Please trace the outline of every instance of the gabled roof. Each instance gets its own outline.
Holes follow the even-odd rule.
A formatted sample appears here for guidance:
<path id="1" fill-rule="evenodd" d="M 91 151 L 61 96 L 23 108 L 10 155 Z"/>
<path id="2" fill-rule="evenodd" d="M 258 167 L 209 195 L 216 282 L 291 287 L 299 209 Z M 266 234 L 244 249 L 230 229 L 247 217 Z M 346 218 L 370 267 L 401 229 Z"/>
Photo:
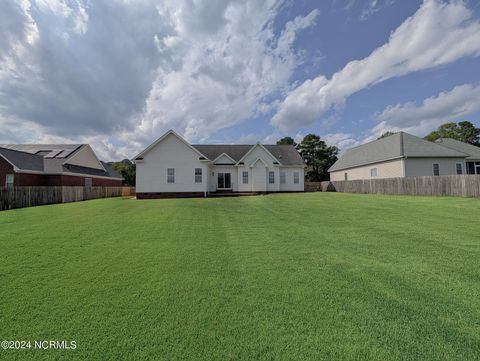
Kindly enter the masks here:
<path id="1" fill-rule="evenodd" d="M 81 166 L 72 164 L 64 163 L 62 159 L 48 159 L 44 158 L 44 170 L 45 174 L 52 174 L 67 173 L 81 174 L 89 176 L 96 176 L 117 178 L 122 179 L 121 175 L 111 169 L 111 166 L 104 162 L 101 162 L 105 169 L 99 169 Z"/>
<path id="2" fill-rule="evenodd" d="M 447 138 L 441 138 L 436 141 L 436 143 L 445 147 L 468 154 L 467 160 L 480 160 L 480 147 L 453 139 Z"/>
<path id="3" fill-rule="evenodd" d="M 237 162 L 239 162 L 252 148 L 256 146 L 255 144 L 251 145 L 236 145 L 215 144 L 211 145 L 192 145 L 210 159 L 215 159 L 222 154 L 225 153 Z M 304 162 L 297 150 L 292 145 L 263 145 L 271 155 L 279 161 L 283 166 L 303 166 Z"/>
<path id="4" fill-rule="evenodd" d="M 409 134 L 407 133 L 401 132 L 403 140 L 404 156 L 409 157 L 443 157 L 447 158 L 450 157 L 463 158 L 467 156 L 465 153 L 454 150 L 426 140 Z"/>
<path id="5" fill-rule="evenodd" d="M 258 143 L 254 145 L 253 145 L 251 149 L 245 154 L 243 156 L 240 160 L 239 163 L 241 163 L 247 156 L 249 154 L 257 147 L 259 147 L 261 148 L 268 154 L 273 158 L 276 163 L 277 164 L 281 164 L 278 159 L 277 159 L 271 154 L 269 150 L 265 148 L 266 147 L 259 143 Z"/>
<path id="6" fill-rule="evenodd" d="M 215 159 L 219 156 L 224 153 L 228 154 L 231 158 L 238 162 L 243 156 L 246 153 L 251 149 L 253 145 L 207 145 L 203 144 L 201 145 L 193 145 L 194 149 L 195 148 L 203 154 L 209 159 Z"/>
<path id="7" fill-rule="evenodd" d="M 390 136 L 373 141 L 350 149 L 345 152 L 329 170 L 329 172 L 361 166 L 384 161 L 407 157 L 422 158 L 422 157 L 429 158 L 465 158 L 467 154 L 443 146 L 420 138 L 404 132 L 399 132 Z"/>
<path id="8" fill-rule="evenodd" d="M 38 172 L 42 172 L 44 169 L 44 159 L 42 156 L 20 151 L 17 150 L 4 148 L 0 147 L 0 157 L 4 158 L 8 162 L 18 170 L 26 170 Z"/>
<path id="9" fill-rule="evenodd" d="M 304 161 L 300 154 L 293 145 L 263 145 L 282 165 L 290 166 L 288 165 L 305 165 Z"/>
<path id="10" fill-rule="evenodd" d="M 123 178 L 122 175 L 113 168 L 112 164 L 107 162 L 101 161 L 102 164 L 104 168 L 109 175 L 110 176 L 116 178 Z"/>
<path id="11" fill-rule="evenodd" d="M 223 157 L 224 157 L 228 158 L 231 163 L 234 164 L 236 163 L 236 161 L 226 153 L 222 153 L 213 160 L 213 163 L 217 163 L 217 161 Z"/>
<path id="12" fill-rule="evenodd" d="M 42 156 L 46 158 L 65 159 L 70 157 L 75 152 L 85 144 L 0 144 L 0 147 L 24 152 L 32 154 L 36 154 Z"/>
<path id="13" fill-rule="evenodd" d="M 68 164 L 68 159 L 75 155 L 79 149 L 86 145 L 73 144 L 71 145 L 49 145 L 41 144 L 37 145 L 27 144 L 8 144 L 9 148 L 4 148 L 0 147 L 0 156 L 15 167 L 15 171 L 24 172 L 36 172 L 46 174 L 74 173 L 78 174 L 116 178 L 122 179 L 122 176 L 113 170 L 110 166 L 103 162 L 100 162 L 105 169 L 97 169 L 78 165 Z M 64 152 L 65 157 L 62 156 L 61 152 Z M 52 149 L 55 149 L 55 153 L 52 153 Z M 18 149 L 24 149 L 27 151 L 22 151 Z"/>
<path id="14" fill-rule="evenodd" d="M 266 167 L 268 167 L 268 164 L 261 158 L 260 157 L 256 158 L 251 164 L 248 165 L 252 168 L 255 167 L 256 163 L 259 162 L 264 163 L 262 164 Z"/>
<path id="15" fill-rule="evenodd" d="M 240 162 L 251 150 L 258 146 L 262 147 L 265 151 L 271 155 L 275 161 L 284 166 L 304 166 L 305 164 L 302 158 L 296 149 L 290 145 L 263 145 L 259 143 L 250 145 L 220 144 L 196 144 L 192 145 L 172 130 L 169 130 L 144 150 L 132 159 L 135 160 L 140 161 L 146 153 L 152 149 L 168 135 L 173 134 L 188 146 L 198 153 L 200 157 L 208 161 L 215 161 L 223 154 L 224 154 L 236 163 Z"/>
<path id="16" fill-rule="evenodd" d="M 144 155 L 152 149 L 169 135 L 173 135 L 183 142 L 186 145 L 191 148 L 194 152 L 198 153 L 200 157 L 204 158 L 208 158 L 207 157 L 189 143 L 182 137 L 172 130 L 169 130 L 145 149 L 132 159 L 134 160 L 138 160 L 142 159 Z M 212 159 L 214 158 L 209 158 Z"/>

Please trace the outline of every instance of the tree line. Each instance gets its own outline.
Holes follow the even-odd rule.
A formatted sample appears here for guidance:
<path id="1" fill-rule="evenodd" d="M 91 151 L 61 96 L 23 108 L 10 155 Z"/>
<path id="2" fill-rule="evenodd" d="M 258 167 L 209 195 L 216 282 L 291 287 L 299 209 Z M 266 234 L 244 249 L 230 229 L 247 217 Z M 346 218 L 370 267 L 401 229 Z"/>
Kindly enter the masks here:
<path id="1" fill-rule="evenodd" d="M 336 146 L 330 146 L 317 135 L 315 134 L 308 134 L 297 144 L 292 137 L 287 136 L 281 139 L 276 143 L 279 145 L 293 145 L 304 160 L 307 167 L 305 171 L 305 179 L 312 182 L 327 180 L 329 179 L 328 169 L 336 162 L 338 158 L 339 148 Z"/>

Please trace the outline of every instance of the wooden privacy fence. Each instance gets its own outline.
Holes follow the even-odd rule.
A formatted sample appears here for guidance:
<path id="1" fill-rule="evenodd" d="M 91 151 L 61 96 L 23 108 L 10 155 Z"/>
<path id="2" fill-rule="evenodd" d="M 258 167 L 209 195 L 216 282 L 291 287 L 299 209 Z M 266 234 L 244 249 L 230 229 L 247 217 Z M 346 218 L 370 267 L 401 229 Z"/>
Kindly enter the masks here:
<path id="1" fill-rule="evenodd" d="M 314 192 L 321 191 L 321 182 L 304 182 L 304 191 L 309 192 Z"/>
<path id="2" fill-rule="evenodd" d="M 322 182 L 322 190 L 329 192 L 364 193 L 369 194 L 411 195 L 436 196 L 451 196 L 474 197 L 480 197 L 480 175 L 452 175 L 450 176 L 437 176 L 415 177 L 359 180 Z"/>
<path id="3" fill-rule="evenodd" d="M 92 187 L 88 188 L 84 187 L 16 187 L 11 189 L 4 188 L 0 188 L 0 211 L 4 210 L 50 204 L 74 202 L 93 199 L 123 196 L 128 196 L 134 194 L 131 187 Z"/>

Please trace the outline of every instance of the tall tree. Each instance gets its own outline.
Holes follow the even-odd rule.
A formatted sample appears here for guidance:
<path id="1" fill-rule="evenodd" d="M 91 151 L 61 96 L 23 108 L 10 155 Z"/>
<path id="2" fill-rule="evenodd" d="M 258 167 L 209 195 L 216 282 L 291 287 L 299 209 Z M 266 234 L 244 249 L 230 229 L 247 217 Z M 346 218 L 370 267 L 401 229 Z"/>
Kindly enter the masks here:
<path id="1" fill-rule="evenodd" d="M 277 145 L 290 145 L 297 146 L 297 144 L 292 137 L 287 136 L 277 141 Z"/>
<path id="2" fill-rule="evenodd" d="M 136 174 L 136 166 L 132 162 L 127 159 L 122 160 L 124 161 L 118 162 L 113 162 L 112 166 L 115 170 L 121 174 L 124 179 L 124 184 L 132 186 L 135 186 Z"/>
<path id="3" fill-rule="evenodd" d="M 440 138 L 450 138 L 475 145 L 480 146 L 480 128 L 475 127 L 471 122 L 467 121 L 463 121 L 458 123 L 452 122 L 446 123 L 442 125 L 436 130 L 427 135 L 425 139 L 430 141 L 434 141 Z"/>
<path id="4" fill-rule="evenodd" d="M 336 162 L 339 149 L 335 146 L 329 146 L 317 135 L 313 134 L 309 134 L 304 137 L 298 148 L 302 157 L 307 165 L 306 179 L 310 181 L 320 181 L 329 179 L 328 169 Z"/>

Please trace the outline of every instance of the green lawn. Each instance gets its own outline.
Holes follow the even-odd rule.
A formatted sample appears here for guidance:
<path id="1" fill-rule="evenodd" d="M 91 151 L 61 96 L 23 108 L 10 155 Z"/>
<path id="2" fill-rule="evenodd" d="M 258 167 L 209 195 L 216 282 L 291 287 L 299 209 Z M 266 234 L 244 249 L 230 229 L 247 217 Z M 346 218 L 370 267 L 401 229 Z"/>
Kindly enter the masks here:
<path id="1" fill-rule="evenodd" d="M 76 350 L 0 350 L 0 359 L 37 360 L 47 359 L 120 360 L 473 360 L 480 360 L 480 199 L 426 198 L 317 193 L 313 194 L 290 194 L 222 199 L 151 200 L 109 199 L 0 212 L 0 340 L 76 340 Z"/>

